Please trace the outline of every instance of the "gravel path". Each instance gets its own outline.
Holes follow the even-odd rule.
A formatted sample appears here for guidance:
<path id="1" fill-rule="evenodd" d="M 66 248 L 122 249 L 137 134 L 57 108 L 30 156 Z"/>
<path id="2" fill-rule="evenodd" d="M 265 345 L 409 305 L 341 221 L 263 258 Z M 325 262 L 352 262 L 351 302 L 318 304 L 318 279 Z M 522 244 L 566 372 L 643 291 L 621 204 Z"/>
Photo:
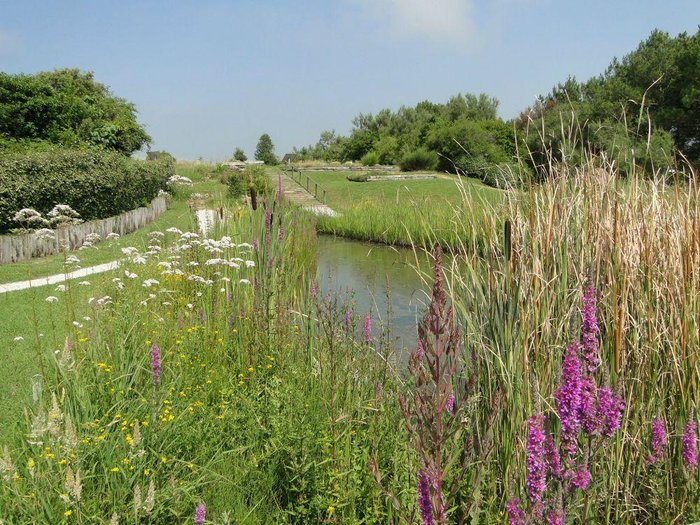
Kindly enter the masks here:
<path id="1" fill-rule="evenodd" d="M 70 272 L 44 277 L 12 283 L 0 284 L 0 294 L 15 291 L 27 289 L 33 287 L 37 287 L 55 284 L 63 282 L 67 280 L 105 272 L 116 269 L 120 263 L 119 261 L 114 261 L 90 267 L 78 269 Z"/>

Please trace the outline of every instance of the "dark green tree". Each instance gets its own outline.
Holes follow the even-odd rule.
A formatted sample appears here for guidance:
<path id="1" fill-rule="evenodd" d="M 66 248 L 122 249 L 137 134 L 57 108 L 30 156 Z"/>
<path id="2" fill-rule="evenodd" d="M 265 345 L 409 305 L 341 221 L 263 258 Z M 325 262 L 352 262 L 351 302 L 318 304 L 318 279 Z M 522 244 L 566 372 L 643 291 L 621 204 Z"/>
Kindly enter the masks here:
<path id="1" fill-rule="evenodd" d="M 274 165 L 278 163 L 278 161 L 274 152 L 274 146 L 269 135 L 265 133 L 260 137 L 255 150 L 255 159 L 262 161 L 269 165 Z"/>
<path id="2" fill-rule="evenodd" d="M 92 72 L 82 72 L 77 69 L 62 69 L 33 75 L 0 73 L 0 147 L 20 143 L 46 143 L 77 147 L 86 146 L 99 146 L 128 155 L 150 143 L 150 137 L 136 119 L 136 110 L 133 104 L 113 95 L 106 86 L 95 81 Z"/>
<path id="3" fill-rule="evenodd" d="M 237 147 L 234 152 L 233 157 L 233 159 L 239 161 L 244 162 L 248 160 L 248 159 L 244 151 L 239 147 Z"/>

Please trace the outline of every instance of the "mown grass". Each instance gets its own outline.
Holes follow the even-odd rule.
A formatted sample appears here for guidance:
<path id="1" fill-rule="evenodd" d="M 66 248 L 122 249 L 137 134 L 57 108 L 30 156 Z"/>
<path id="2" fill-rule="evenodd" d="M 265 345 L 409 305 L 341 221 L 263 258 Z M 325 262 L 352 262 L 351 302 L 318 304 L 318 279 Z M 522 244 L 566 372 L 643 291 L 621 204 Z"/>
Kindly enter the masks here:
<path id="1" fill-rule="evenodd" d="M 357 182 L 347 181 L 345 173 L 323 172 L 309 175 L 326 191 L 326 203 L 339 213 L 339 217 L 319 217 L 317 223 L 319 232 L 334 234 L 353 239 L 379 242 L 394 245 L 429 247 L 437 238 L 446 247 L 473 244 L 482 248 L 485 242 L 498 226 L 502 209 L 505 202 L 505 192 L 487 186 L 475 180 L 437 173 L 438 178 L 430 180 L 392 180 L 372 182 Z M 483 226 L 476 236 L 471 223 Z M 465 221 L 471 224 L 464 228 Z"/>
<path id="2" fill-rule="evenodd" d="M 124 236 L 116 241 L 99 243 L 95 248 L 71 251 L 46 257 L 32 259 L 15 263 L 0 265 L 0 283 L 8 283 L 63 273 L 64 261 L 67 255 L 74 254 L 80 258 L 82 267 L 96 265 L 112 261 L 122 257 L 121 247 L 133 246 L 142 249 L 147 246 L 149 233 L 173 226 L 183 230 L 192 230 L 196 228 L 196 220 L 191 211 L 189 201 L 194 193 L 204 196 L 198 200 L 204 206 L 218 207 L 227 203 L 226 188 L 220 181 L 220 176 L 213 165 L 179 164 L 176 167 L 177 174 L 192 179 L 194 187 L 177 187 L 175 198 L 171 199 L 167 210 L 153 222 L 134 232 Z"/>

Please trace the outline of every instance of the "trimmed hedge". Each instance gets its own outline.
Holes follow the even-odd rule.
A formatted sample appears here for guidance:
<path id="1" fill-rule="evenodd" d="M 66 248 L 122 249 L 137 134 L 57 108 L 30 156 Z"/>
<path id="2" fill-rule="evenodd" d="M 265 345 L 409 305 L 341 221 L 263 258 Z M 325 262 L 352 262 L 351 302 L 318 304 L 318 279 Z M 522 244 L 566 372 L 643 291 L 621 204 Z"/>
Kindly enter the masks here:
<path id="1" fill-rule="evenodd" d="M 14 213 L 23 208 L 32 208 L 45 214 L 57 204 L 68 204 L 85 220 L 102 219 L 148 204 L 162 190 L 167 189 L 167 179 L 175 173 L 175 164 L 170 160 L 144 161 L 134 160 L 123 155 L 101 150 L 58 150 L 54 151 L 33 151 L 0 155 L 0 234 L 18 226 L 13 220 Z"/>

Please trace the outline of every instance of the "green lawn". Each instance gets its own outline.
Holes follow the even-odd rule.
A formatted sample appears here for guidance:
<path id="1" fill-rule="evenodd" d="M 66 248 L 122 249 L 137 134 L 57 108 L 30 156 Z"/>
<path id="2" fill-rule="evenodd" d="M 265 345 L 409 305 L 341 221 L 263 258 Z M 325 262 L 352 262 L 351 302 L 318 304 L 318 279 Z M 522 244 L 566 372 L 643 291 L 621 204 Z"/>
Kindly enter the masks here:
<path id="1" fill-rule="evenodd" d="M 79 305 L 76 311 L 66 311 L 66 293 L 57 292 L 55 284 L 0 295 L 0 359 L 4 365 L 0 368 L 0 414 L 3 414 L 0 427 L 0 445 L 22 418 L 22 408 L 31 397 L 31 377 L 40 371 L 39 355 L 48 360 L 54 351 L 62 349 L 65 334 L 74 332 L 73 321 L 88 323 L 83 320 L 83 316 L 89 316 L 92 309 L 86 301 L 114 277 L 113 271 L 72 280 L 70 304 Z M 222 185 L 215 170 L 209 165 L 178 165 L 177 174 L 191 178 L 194 186 L 178 189 L 171 201 L 169 209 L 151 224 L 116 241 L 99 243 L 94 249 L 72 251 L 81 259 L 81 266 L 85 267 L 111 261 L 123 257 L 121 247 L 132 246 L 142 249 L 148 245 L 148 233 L 174 226 L 184 231 L 195 231 L 197 221 L 189 208 L 193 198 L 208 206 L 217 207 L 226 202 L 226 187 Z M 0 266 L 0 283 L 12 282 L 64 272 L 64 254 L 52 256 Z M 47 296 L 59 297 L 58 303 L 46 303 Z M 80 286 L 78 282 L 90 282 L 91 286 Z M 38 334 L 52 334 L 51 340 Z"/>
<path id="2" fill-rule="evenodd" d="M 190 178 L 194 183 L 192 187 L 184 187 L 178 188 L 174 197 L 170 202 L 169 209 L 157 219 L 148 225 L 115 241 L 99 243 L 95 248 L 83 250 L 74 250 L 67 253 L 76 255 L 81 261 L 81 266 L 86 267 L 111 261 L 122 257 L 121 247 L 132 246 L 143 250 L 147 245 L 149 232 L 161 230 L 174 226 L 182 230 L 191 230 L 196 227 L 195 218 L 191 212 L 189 202 L 194 194 L 202 194 L 201 202 L 206 206 L 218 206 L 225 201 L 227 188 L 219 180 L 219 176 L 211 165 L 186 164 L 177 166 L 177 174 Z M 10 264 L 0 265 L 0 284 L 13 282 L 62 273 L 64 268 L 65 253 Z"/>
<path id="3" fill-rule="evenodd" d="M 373 182 L 352 182 L 347 180 L 347 172 L 310 172 L 309 177 L 326 191 L 326 203 L 342 215 L 336 218 L 318 217 L 318 231 L 356 239 L 375 241 L 391 244 L 408 245 L 414 242 L 424 245 L 431 245 L 437 241 L 446 246 L 455 246 L 467 243 L 482 242 L 475 236 L 490 235 L 500 216 L 498 211 L 505 198 L 505 192 L 487 186 L 477 180 L 436 173 L 437 178 L 428 180 L 392 180 Z"/>

